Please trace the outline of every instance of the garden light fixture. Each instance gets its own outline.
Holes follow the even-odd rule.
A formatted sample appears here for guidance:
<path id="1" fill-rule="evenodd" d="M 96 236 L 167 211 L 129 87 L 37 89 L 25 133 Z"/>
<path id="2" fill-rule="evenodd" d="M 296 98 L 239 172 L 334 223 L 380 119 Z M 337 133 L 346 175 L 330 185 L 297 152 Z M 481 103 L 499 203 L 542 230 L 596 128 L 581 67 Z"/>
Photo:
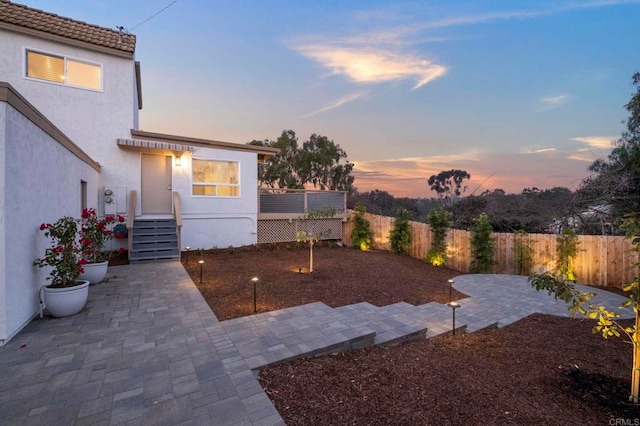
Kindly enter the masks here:
<path id="1" fill-rule="evenodd" d="M 449 287 L 449 303 L 453 302 L 452 301 L 452 285 L 454 284 L 454 280 L 452 279 L 448 279 Z"/>
<path id="2" fill-rule="evenodd" d="M 254 314 L 257 313 L 257 300 L 256 285 L 259 280 L 260 279 L 256 276 L 255 276 L 251 278 L 251 280 L 253 284 L 253 298 L 254 310 Z"/>
<path id="3" fill-rule="evenodd" d="M 200 270 L 200 284 L 202 284 L 203 278 L 203 268 L 204 260 L 199 260 Z"/>
<path id="4" fill-rule="evenodd" d="M 186 264 L 188 264 L 189 250 L 190 252 L 190 246 L 186 246 L 185 263 Z"/>
<path id="5" fill-rule="evenodd" d="M 455 322 L 455 310 L 461 306 L 456 302 L 451 302 L 447 304 L 452 308 L 452 319 L 453 317 L 452 324 L 453 328 L 452 329 L 452 333 L 454 336 L 456 331 Z"/>

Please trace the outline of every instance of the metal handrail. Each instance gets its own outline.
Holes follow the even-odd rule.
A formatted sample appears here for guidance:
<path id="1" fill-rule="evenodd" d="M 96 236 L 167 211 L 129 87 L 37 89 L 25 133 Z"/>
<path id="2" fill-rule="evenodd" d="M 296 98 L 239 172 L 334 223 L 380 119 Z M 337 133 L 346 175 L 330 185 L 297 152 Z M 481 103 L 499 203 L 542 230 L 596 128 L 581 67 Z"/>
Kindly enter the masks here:
<path id="1" fill-rule="evenodd" d="M 177 230 L 177 243 L 178 253 L 181 253 L 181 236 L 182 220 L 181 209 L 179 199 L 179 193 L 175 190 L 172 195 L 173 195 L 173 199 L 174 217 L 176 222 Z"/>

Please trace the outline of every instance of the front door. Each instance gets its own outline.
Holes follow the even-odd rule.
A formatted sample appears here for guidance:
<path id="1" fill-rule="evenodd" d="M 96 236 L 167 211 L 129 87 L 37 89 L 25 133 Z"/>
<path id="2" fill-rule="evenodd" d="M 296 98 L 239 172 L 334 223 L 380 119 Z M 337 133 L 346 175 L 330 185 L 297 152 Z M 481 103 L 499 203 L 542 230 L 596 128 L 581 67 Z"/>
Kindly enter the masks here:
<path id="1" fill-rule="evenodd" d="M 171 162 L 171 156 L 144 154 L 143 152 L 141 162 L 142 175 L 141 178 L 141 209 L 143 215 L 154 214 L 171 214 L 172 210 L 171 195 L 172 195 Z"/>

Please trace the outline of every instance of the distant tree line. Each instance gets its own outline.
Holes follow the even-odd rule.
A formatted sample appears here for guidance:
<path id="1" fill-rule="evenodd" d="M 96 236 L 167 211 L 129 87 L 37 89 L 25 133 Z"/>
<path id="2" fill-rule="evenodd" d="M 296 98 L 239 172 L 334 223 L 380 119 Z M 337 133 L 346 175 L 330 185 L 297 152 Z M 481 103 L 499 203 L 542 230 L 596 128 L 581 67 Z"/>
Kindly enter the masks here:
<path id="1" fill-rule="evenodd" d="M 480 214 L 485 214 L 494 232 L 558 233 L 568 228 L 583 234 L 623 234 L 621 225 L 629 213 L 640 212 L 640 73 L 635 73 L 631 79 L 636 91 L 625 106 L 630 115 L 625 122 L 627 127 L 606 159 L 597 159 L 588 168 L 593 174 L 586 178 L 575 192 L 562 187 L 548 189 L 526 188 L 519 194 L 508 194 L 498 189 L 464 197 L 467 186 L 463 183 L 471 177 L 466 171 L 454 169 L 443 171 L 428 178 L 428 186 L 439 198 L 397 198 L 385 191 L 377 190 L 361 192 L 354 187 L 353 164 L 348 161 L 346 152 L 336 143 L 324 136 L 314 134 L 300 145 L 294 131 L 285 129 L 277 140 L 254 140 L 249 144 L 278 148 L 280 153 L 259 165 L 259 180 L 264 186 L 286 188 L 304 188 L 307 184 L 322 189 L 348 191 L 347 208 L 354 209 L 359 203 L 369 213 L 393 217 L 400 213 L 412 220 L 424 222 L 434 207 L 443 207 L 452 215 L 452 228 L 469 229 Z"/>
<path id="2" fill-rule="evenodd" d="M 526 188 L 519 194 L 507 194 L 501 189 L 486 191 L 480 195 L 464 197 L 453 203 L 443 206 L 451 215 L 453 229 L 469 229 L 474 219 L 482 213 L 486 214 L 495 232 L 513 232 L 519 230 L 531 233 L 544 233 L 553 231 L 552 226 L 556 220 L 566 221 L 580 208 L 576 202 L 576 194 L 568 189 L 559 187 L 541 191 L 537 188 Z M 442 206 L 442 199 L 408 198 L 397 198 L 385 191 L 374 190 L 367 192 L 354 192 L 348 199 L 348 208 L 352 209 L 358 204 L 363 205 L 368 213 L 386 216 L 395 216 L 398 210 L 403 209 L 409 213 L 411 220 L 425 222 L 432 209 Z"/>

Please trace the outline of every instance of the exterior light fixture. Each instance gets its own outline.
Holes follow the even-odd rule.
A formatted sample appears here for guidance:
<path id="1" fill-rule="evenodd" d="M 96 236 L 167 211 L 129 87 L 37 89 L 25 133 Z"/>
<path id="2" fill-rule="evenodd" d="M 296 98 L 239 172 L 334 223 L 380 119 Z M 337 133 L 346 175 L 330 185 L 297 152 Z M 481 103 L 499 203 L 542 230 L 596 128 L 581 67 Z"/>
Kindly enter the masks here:
<path id="1" fill-rule="evenodd" d="M 256 286 L 259 280 L 260 279 L 256 276 L 255 276 L 251 278 L 251 282 L 253 283 L 253 298 L 254 310 L 254 314 L 257 313 L 257 299 Z"/>
<path id="2" fill-rule="evenodd" d="M 456 302 L 451 302 L 447 304 L 452 308 L 452 319 L 453 317 L 452 324 L 453 328 L 452 329 L 452 334 L 454 335 L 456 334 L 455 319 L 455 310 L 461 306 Z"/>
<path id="3" fill-rule="evenodd" d="M 204 260 L 199 260 L 200 270 L 200 284 L 202 284 L 203 278 L 203 268 Z"/>
<path id="4" fill-rule="evenodd" d="M 181 167 L 181 156 L 182 154 L 178 152 L 177 152 L 173 154 L 175 155 L 174 165 L 177 167 Z"/>
<path id="5" fill-rule="evenodd" d="M 188 260 L 190 248 L 190 246 L 186 246 L 185 263 L 188 264 Z"/>
<path id="6" fill-rule="evenodd" d="M 449 287 L 449 303 L 453 302 L 452 301 L 452 285 L 454 284 L 454 280 L 452 279 L 448 279 Z"/>

